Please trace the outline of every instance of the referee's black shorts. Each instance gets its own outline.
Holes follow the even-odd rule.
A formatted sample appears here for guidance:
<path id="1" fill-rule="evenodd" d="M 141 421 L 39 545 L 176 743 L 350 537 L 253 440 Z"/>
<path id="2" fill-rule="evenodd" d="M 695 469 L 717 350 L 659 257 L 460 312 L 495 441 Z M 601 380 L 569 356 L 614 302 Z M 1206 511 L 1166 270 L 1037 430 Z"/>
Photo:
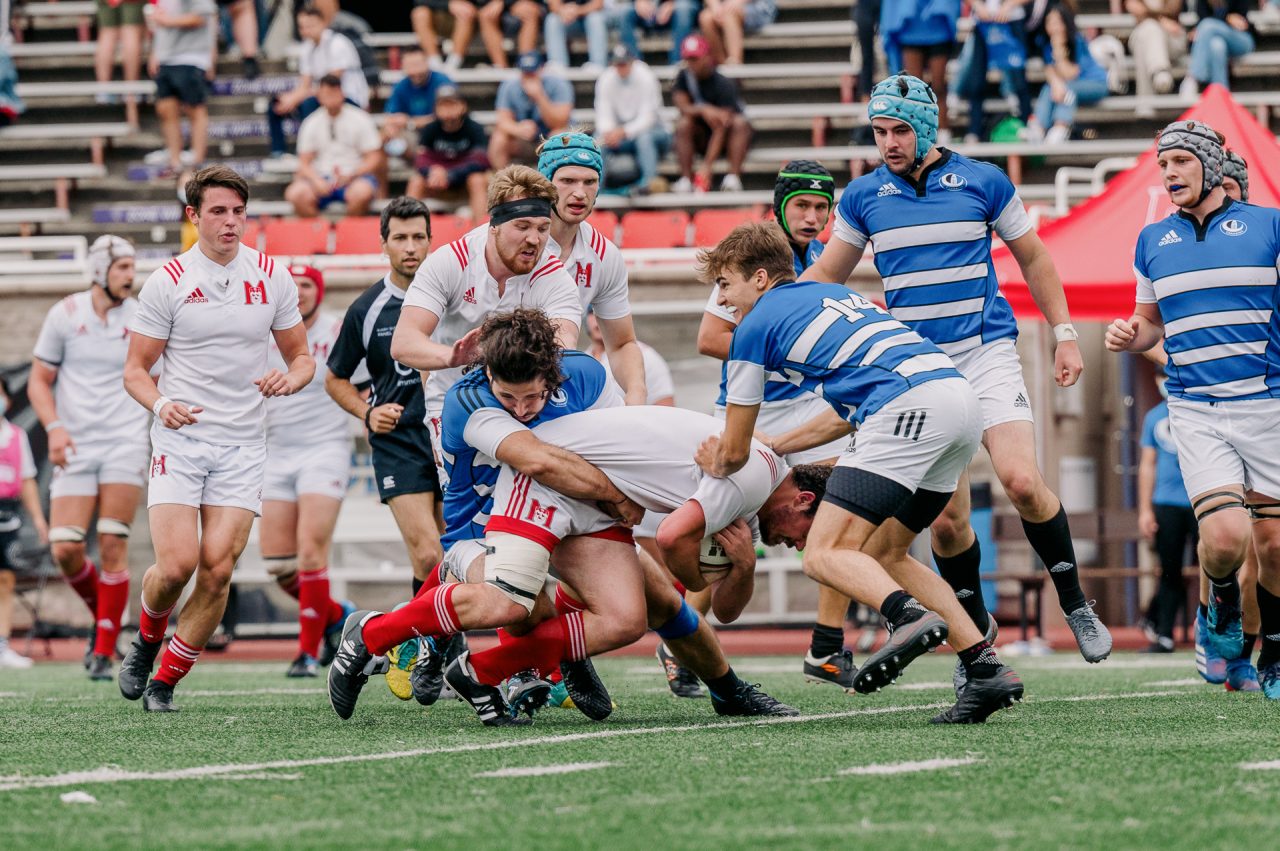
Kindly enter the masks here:
<path id="1" fill-rule="evenodd" d="M 403 494 L 432 493 L 439 499 L 441 494 L 429 432 L 425 425 L 401 427 L 387 434 L 369 434 L 373 467 L 381 501 L 386 504 L 390 499 Z"/>

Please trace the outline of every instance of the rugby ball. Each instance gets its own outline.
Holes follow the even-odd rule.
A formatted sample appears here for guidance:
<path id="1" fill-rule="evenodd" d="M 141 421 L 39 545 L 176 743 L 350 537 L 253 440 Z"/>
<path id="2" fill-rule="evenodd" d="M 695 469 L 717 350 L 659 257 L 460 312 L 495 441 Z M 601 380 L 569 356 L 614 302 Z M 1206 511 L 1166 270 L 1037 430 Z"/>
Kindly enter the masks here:
<path id="1" fill-rule="evenodd" d="M 728 571 L 733 564 L 720 544 L 711 536 L 707 536 L 701 541 L 700 556 L 700 567 L 703 574 L 709 577 L 717 577 Z"/>

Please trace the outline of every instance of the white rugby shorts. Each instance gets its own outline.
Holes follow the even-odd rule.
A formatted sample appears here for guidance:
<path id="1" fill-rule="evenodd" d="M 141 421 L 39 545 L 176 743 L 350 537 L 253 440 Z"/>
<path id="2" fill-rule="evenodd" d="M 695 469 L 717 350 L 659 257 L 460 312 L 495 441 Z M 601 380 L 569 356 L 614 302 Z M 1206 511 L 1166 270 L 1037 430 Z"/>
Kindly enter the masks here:
<path id="1" fill-rule="evenodd" d="M 866 418 L 858 428 L 852 448 L 840 457 L 837 466 L 863 470 L 899 483 L 913 492 L 920 489 L 941 493 L 954 492 L 960 478 L 980 444 L 983 430 L 981 405 L 975 393 L 964 379 L 946 378 L 923 383 L 900 395 Z"/>
<path id="2" fill-rule="evenodd" d="M 1210 403 L 1171 398 L 1168 402 L 1170 427 L 1187 493 L 1192 497 L 1232 485 L 1239 485 L 1280 501 L 1280 458 L 1276 455 L 1275 436 L 1280 433 L 1280 399 L 1239 400 Z"/>
<path id="3" fill-rule="evenodd" d="M 476 559 L 484 556 L 486 552 L 484 542 L 476 539 L 469 539 L 454 542 L 445 553 L 443 559 L 445 573 L 453 581 L 461 583 L 467 583 L 467 571 Z"/>
<path id="4" fill-rule="evenodd" d="M 50 498 L 98 495 L 100 485 L 119 484 L 140 487 L 144 485 L 150 450 L 150 443 L 144 441 L 132 443 L 76 443 L 74 451 L 69 453 L 66 467 L 54 467 L 50 487 Z"/>
<path id="5" fill-rule="evenodd" d="M 192 438 L 157 423 L 153 425 L 148 500 L 148 507 L 164 504 L 180 504 L 198 508 L 203 505 L 244 508 L 260 516 L 266 452 L 265 442 L 245 445 L 216 445 Z"/>
<path id="6" fill-rule="evenodd" d="M 772 437 L 789 431 L 833 409 L 824 399 L 812 394 L 806 394 L 798 399 L 761 404 L 757 418 L 755 429 Z M 816 447 L 782 456 L 789 466 L 819 462 L 840 457 L 849 447 L 851 442 L 851 436 L 846 436 Z M 717 406 L 712 414 L 718 419 L 725 419 L 725 408 Z"/>
<path id="7" fill-rule="evenodd" d="M 1014 339 L 1003 338 L 982 345 L 959 354 L 949 355 L 956 367 L 970 384 L 981 403 L 984 430 L 1006 422 L 1019 421 L 1035 422 Z"/>
<path id="8" fill-rule="evenodd" d="M 295 503 L 301 494 L 315 494 L 342 501 L 347 490 L 350 472 L 350 444 L 346 439 L 310 446 L 268 447 L 262 499 Z"/>

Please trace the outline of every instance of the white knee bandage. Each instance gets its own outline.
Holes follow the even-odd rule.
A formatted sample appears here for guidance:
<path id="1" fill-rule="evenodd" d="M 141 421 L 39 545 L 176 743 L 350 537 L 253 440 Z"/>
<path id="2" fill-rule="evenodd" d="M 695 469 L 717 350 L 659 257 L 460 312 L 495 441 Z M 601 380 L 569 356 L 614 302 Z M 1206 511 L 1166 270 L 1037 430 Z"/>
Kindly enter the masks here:
<path id="1" fill-rule="evenodd" d="M 289 576 L 298 571 L 298 560 L 296 555 L 292 556 L 263 558 L 263 562 L 268 574 L 277 578 Z"/>
<path id="2" fill-rule="evenodd" d="M 84 528 L 75 526 L 61 526 L 50 529 L 49 534 L 49 541 L 51 544 L 56 543 L 84 543 L 86 536 L 86 531 Z"/>
<path id="3" fill-rule="evenodd" d="M 123 538 L 129 538 L 131 528 L 130 524 L 111 518 L 99 518 L 96 527 L 97 535 L 112 535 Z"/>
<path id="4" fill-rule="evenodd" d="M 542 590 L 548 573 L 550 552 L 542 545 L 514 534 L 502 532 L 495 532 L 485 535 L 486 553 L 484 569 L 484 581 L 498 588 L 512 600 L 532 612 L 537 596 Z"/>

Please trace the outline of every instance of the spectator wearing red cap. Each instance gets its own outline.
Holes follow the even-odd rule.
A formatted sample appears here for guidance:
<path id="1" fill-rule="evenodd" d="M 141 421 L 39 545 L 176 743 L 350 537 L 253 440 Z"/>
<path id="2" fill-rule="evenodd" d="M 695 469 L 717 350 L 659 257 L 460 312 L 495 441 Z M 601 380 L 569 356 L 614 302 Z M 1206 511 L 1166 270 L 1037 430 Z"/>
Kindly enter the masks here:
<path id="1" fill-rule="evenodd" d="M 744 35 L 757 32 L 773 22 L 777 15 L 775 0 L 705 0 L 704 8 L 699 16 L 699 25 L 710 45 L 717 61 L 729 65 L 741 65 L 744 61 Z"/>
<path id="2" fill-rule="evenodd" d="M 684 63 L 673 84 L 672 99 L 680 114 L 675 133 L 675 146 L 682 176 L 671 188 L 677 192 L 706 191 L 710 190 L 714 163 L 723 154 L 727 155 L 729 171 L 722 180 L 721 190 L 738 191 L 742 190 L 741 171 L 754 132 L 744 114 L 744 106 L 736 84 L 717 70 L 710 44 L 703 36 L 695 34 L 687 37 L 682 44 L 681 53 Z M 694 174 L 695 154 L 703 157 L 701 168 Z"/>

